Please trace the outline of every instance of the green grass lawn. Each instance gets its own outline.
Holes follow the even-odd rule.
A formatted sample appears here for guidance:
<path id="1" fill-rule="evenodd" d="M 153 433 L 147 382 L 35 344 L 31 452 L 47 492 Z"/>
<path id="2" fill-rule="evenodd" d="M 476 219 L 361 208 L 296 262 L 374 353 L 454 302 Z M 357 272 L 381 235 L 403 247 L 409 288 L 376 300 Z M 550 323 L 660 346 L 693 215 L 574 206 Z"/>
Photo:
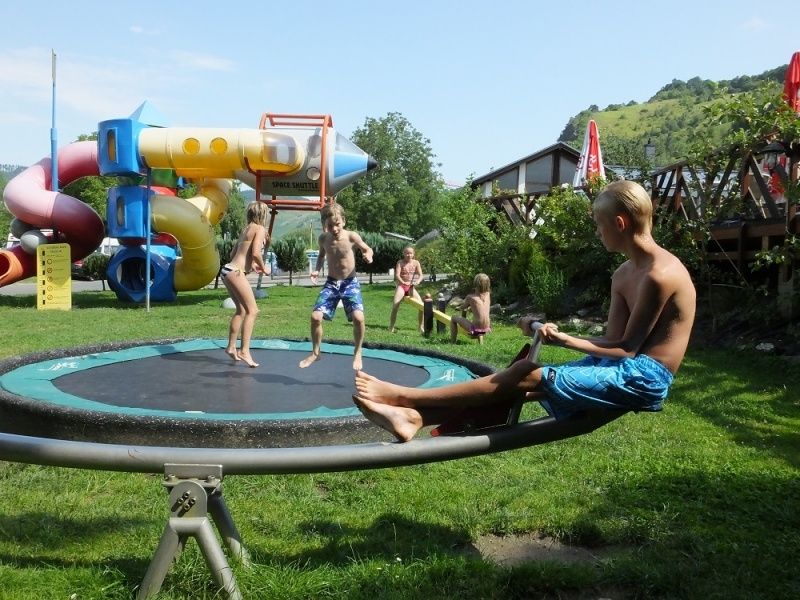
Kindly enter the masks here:
<path id="1" fill-rule="evenodd" d="M 461 599 L 552 598 L 800 598 L 800 395 L 800 367 L 781 359 L 723 350 L 691 350 L 662 413 L 627 415 L 589 435 L 506 453 L 411 467 L 327 474 L 226 477 L 225 498 L 254 562 L 251 568 L 233 565 L 244 598 L 457 598 Z M 59 468 L 0 462 L 0 599 L 132 598 L 151 559 L 170 511 L 158 476 Z M 0 357 L 108 341 L 225 336 L 230 313 L 222 309 L 223 289 L 180 293 L 176 303 L 154 305 L 151 311 L 119 303 L 111 292 L 75 293 L 72 311 L 36 312 L 34 298 L 0 296 Z M 364 286 L 368 340 L 428 348 L 502 367 L 524 341 L 514 327 L 496 322 L 484 345 L 463 339 L 453 346 L 444 335 L 425 339 L 416 334 L 416 313 L 402 306 L 396 335 L 387 332 L 392 286 Z M 532 533 L 552 536 L 564 543 L 587 548 L 599 557 L 594 563 L 533 562 L 506 568 L 481 559 L 473 546 L 481 536 Z M 255 329 L 257 337 L 305 337 L 316 288 L 270 287 Z M 192 540 L 167 577 L 159 598 L 220 598 L 196 544 Z M 351 340 L 352 333 L 341 314 L 325 328 L 325 339 Z M 565 350 L 545 347 L 541 359 L 558 363 L 574 356 Z M 526 415 L 540 415 L 541 408 L 530 406 Z"/>

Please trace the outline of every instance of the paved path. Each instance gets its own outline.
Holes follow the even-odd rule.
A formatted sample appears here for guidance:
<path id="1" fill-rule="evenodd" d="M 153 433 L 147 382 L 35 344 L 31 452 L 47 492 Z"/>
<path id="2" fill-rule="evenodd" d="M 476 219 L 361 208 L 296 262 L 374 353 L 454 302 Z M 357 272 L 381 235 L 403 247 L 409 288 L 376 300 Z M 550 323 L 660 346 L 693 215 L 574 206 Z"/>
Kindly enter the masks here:
<path id="1" fill-rule="evenodd" d="M 0 295 L 36 296 L 36 284 L 34 279 L 30 279 L 23 282 L 14 283 L 0 288 Z M 103 287 L 102 281 L 86 281 L 72 280 L 72 293 L 86 291 L 101 291 Z M 289 275 L 280 275 L 273 278 L 266 276 L 262 278 L 261 286 L 266 288 L 278 285 L 289 285 Z M 307 274 L 299 276 L 293 276 L 291 285 L 307 287 L 313 286 Z M 373 283 L 392 282 L 392 277 L 387 274 L 373 275 Z M 248 279 L 254 287 L 258 284 L 258 274 L 249 274 Z M 369 282 L 369 276 L 365 274 L 360 274 L 359 278 L 362 283 Z M 214 288 L 214 281 L 211 281 L 205 288 Z M 104 289 L 109 290 L 107 282 Z M 221 281 L 220 288 L 224 287 Z"/>

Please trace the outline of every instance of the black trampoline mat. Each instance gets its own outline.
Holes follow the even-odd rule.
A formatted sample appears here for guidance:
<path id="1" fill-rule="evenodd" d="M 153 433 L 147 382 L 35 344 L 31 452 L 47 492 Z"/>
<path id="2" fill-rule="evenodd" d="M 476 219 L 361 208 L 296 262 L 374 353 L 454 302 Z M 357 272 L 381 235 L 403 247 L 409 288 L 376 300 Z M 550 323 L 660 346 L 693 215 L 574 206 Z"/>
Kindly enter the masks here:
<path id="1" fill-rule="evenodd" d="M 319 407 L 338 409 L 353 407 L 354 377 L 351 354 L 323 353 L 321 359 L 304 370 L 297 365 L 309 351 L 257 348 L 251 350 L 253 358 L 261 366 L 249 369 L 243 362 L 233 362 L 221 348 L 173 353 L 104 365 L 64 375 L 53 380 L 54 386 L 65 393 L 113 406 L 185 412 L 220 413 L 291 413 L 313 410 Z M 372 375 L 402 385 L 416 387 L 429 380 L 429 372 L 424 368 L 391 360 L 378 359 L 364 356 L 364 370 Z"/>

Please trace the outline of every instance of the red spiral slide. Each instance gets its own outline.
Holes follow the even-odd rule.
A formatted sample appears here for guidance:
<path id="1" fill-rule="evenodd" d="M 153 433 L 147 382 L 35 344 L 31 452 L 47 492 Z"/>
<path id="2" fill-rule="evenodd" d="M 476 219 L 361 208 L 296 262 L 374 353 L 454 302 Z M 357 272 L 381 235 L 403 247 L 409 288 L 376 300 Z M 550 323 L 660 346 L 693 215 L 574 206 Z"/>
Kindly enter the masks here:
<path id="1" fill-rule="evenodd" d="M 7 208 L 16 218 L 38 229 L 53 229 L 57 237 L 50 242 L 67 242 L 71 248 L 71 259 L 75 261 L 85 257 L 95 250 L 103 240 L 105 228 L 102 219 L 90 206 L 67 194 L 51 191 L 51 159 L 46 157 L 13 178 L 6 186 L 3 197 Z M 97 156 L 97 142 L 85 141 L 71 144 L 59 150 L 58 159 L 59 188 L 83 177 L 99 175 Z M 35 256 L 27 253 L 17 244 L 12 248 L 0 250 L 0 287 L 36 275 Z"/>

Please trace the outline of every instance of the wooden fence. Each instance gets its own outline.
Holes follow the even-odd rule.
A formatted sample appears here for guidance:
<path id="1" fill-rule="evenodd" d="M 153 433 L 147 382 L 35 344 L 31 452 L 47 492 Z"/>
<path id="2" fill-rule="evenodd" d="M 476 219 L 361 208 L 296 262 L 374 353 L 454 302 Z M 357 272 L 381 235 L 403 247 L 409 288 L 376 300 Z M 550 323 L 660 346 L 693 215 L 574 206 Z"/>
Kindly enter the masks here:
<path id="1" fill-rule="evenodd" d="M 797 203 L 787 201 L 784 191 L 798 182 L 798 156 L 782 156 L 765 172 L 759 156 L 750 153 L 743 155 L 731 154 L 716 172 L 701 173 L 686 162 L 679 162 L 651 173 L 652 195 L 657 222 L 676 212 L 686 219 L 705 221 L 709 226 L 711 238 L 708 248 L 708 259 L 712 261 L 731 261 L 741 269 L 756 257 L 757 252 L 767 250 L 783 243 L 787 236 L 800 234 L 800 221 Z"/>

